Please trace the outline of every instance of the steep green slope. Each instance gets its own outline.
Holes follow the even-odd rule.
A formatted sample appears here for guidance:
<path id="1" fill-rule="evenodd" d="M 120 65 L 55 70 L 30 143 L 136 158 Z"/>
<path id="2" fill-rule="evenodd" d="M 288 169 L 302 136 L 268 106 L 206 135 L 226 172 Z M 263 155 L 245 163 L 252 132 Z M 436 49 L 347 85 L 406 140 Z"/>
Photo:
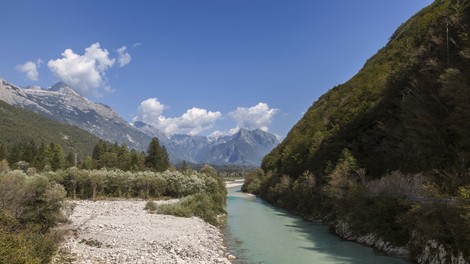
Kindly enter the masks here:
<path id="1" fill-rule="evenodd" d="M 261 195 L 264 199 L 309 218 L 321 218 L 330 222 L 338 234 L 353 240 L 362 236 L 367 243 L 382 249 L 386 240 L 392 246 L 403 247 L 410 251 L 411 257 L 419 263 L 470 263 L 470 120 L 470 0 L 436 0 L 397 29 L 386 46 L 369 59 L 360 72 L 344 84 L 335 87 L 319 98 L 292 129 L 282 143 L 263 159 L 262 168 L 246 177 L 243 190 Z M 388 248 L 389 252 L 403 252 L 403 250 Z"/>
<path id="2" fill-rule="evenodd" d="M 59 144 L 63 147 L 66 153 L 70 152 L 91 155 L 94 147 L 98 142 L 98 138 L 76 127 L 64 124 L 44 117 L 27 110 L 14 107 L 0 100 L 0 142 L 8 145 L 17 143 L 34 141 L 38 144 L 42 142 L 48 144 L 52 142 Z"/>
<path id="3" fill-rule="evenodd" d="M 469 123 L 470 45 L 468 37 L 469 15 L 468 2 L 462 1 L 437 1 L 413 17 L 399 28 L 391 38 L 388 44 L 369 60 L 357 75 L 347 82 L 332 89 L 316 101 L 304 116 L 292 129 L 284 141 L 263 160 L 262 168 L 266 171 L 270 170 L 296 178 L 307 170 L 320 174 L 324 172 L 329 162 L 336 163 L 342 150 L 347 147 L 356 158 L 361 168 L 366 168 L 369 177 L 377 177 L 388 171 L 399 170 L 406 172 L 416 172 L 437 170 L 456 170 L 460 173 L 468 168 L 469 156 Z M 446 32 L 447 27 L 449 31 L 449 38 L 447 41 Z"/>

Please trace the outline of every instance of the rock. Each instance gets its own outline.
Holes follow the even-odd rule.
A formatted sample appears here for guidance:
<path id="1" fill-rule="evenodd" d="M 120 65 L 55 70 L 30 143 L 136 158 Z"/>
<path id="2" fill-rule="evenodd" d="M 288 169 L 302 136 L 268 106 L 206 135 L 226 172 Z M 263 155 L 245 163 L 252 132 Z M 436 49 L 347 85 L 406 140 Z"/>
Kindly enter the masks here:
<path id="1" fill-rule="evenodd" d="M 233 260 L 237 259 L 237 257 L 233 255 L 229 254 L 227 257 L 227 258 L 229 261 L 233 261 Z"/>

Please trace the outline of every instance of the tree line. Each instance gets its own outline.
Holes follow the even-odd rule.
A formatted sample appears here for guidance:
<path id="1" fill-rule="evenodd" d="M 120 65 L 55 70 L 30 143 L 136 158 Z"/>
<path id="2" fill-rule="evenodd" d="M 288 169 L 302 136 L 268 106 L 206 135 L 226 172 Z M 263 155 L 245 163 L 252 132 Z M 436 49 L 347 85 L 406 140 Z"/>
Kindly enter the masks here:
<path id="1" fill-rule="evenodd" d="M 94 147 L 91 155 L 79 156 L 73 152 L 65 153 L 61 145 L 56 143 L 45 144 L 44 142 L 38 143 L 33 140 L 26 142 L 11 144 L 0 143 L 0 171 L 6 171 L 10 169 L 19 169 L 25 171 L 29 169 L 33 169 L 37 171 L 55 171 L 75 167 L 87 170 L 106 168 L 111 169 L 119 169 L 125 171 L 142 171 L 146 170 L 163 171 L 167 169 L 170 165 L 168 154 L 164 146 L 161 146 L 157 138 L 153 138 L 148 147 L 147 153 L 138 151 L 134 149 L 130 149 L 125 145 L 111 144 L 102 140 L 99 141 Z"/>

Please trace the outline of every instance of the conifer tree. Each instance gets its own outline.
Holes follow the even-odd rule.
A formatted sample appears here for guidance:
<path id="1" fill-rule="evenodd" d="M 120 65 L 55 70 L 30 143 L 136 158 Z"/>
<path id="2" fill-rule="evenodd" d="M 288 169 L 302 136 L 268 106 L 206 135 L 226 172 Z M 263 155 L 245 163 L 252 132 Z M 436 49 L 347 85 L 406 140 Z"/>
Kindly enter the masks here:
<path id="1" fill-rule="evenodd" d="M 94 167 L 99 169 L 100 168 L 102 167 L 102 163 L 101 160 L 103 155 L 107 150 L 106 144 L 103 140 L 99 140 L 99 141 L 95 146 L 93 150 L 92 156 L 93 164 L 94 162 Z"/>
<path id="2" fill-rule="evenodd" d="M 52 154 L 51 167 L 52 170 L 56 170 L 61 169 L 64 167 L 65 163 L 65 156 L 62 147 L 58 144 L 51 143 Z"/>
<path id="3" fill-rule="evenodd" d="M 51 151 L 50 150 L 50 146 L 43 143 L 42 142 L 40 146 L 39 146 L 35 160 L 33 162 L 33 167 L 34 167 L 39 170 L 45 169 L 44 168 L 45 166 L 49 164 L 50 166 L 50 155 Z"/>
<path id="4" fill-rule="evenodd" d="M 143 168 L 142 156 L 134 149 L 133 148 L 130 152 L 130 161 L 129 165 L 128 170 L 137 171 L 141 170 L 142 166 Z"/>
<path id="5" fill-rule="evenodd" d="M 158 139 L 154 137 L 148 147 L 147 154 L 145 161 L 145 165 L 149 168 L 156 171 L 165 171 L 169 166 L 169 161 L 167 152 L 165 148 L 166 147 L 161 146 Z"/>

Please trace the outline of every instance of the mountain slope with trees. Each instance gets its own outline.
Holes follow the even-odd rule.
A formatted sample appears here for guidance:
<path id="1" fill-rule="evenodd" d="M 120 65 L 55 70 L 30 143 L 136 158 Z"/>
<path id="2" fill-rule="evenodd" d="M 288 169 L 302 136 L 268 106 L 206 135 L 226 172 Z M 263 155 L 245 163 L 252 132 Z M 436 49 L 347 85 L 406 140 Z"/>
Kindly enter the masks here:
<path id="1" fill-rule="evenodd" d="M 359 73 L 346 83 L 333 88 L 315 102 L 304 116 L 292 129 L 284 141 L 264 159 L 263 168 L 267 170 L 274 170 L 291 175 L 299 175 L 306 170 L 319 173 L 324 172 L 328 161 L 336 162 L 344 148 L 348 148 L 358 160 L 362 167 L 367 168 L 369 177 L 377 177 L 387 171 L 400 169 L 405 172 L 419 172 L 434 169 L 452 169 L 460 171 L 468 166 L 468 127 L 469 100 L 468 86 L 469 82 L 468 73 L 470 62 L 470 46 L 468 36 L 469 16 L 468 1 L 437 1 L 405 23 L 394 33 L 386 47 L 370 58 Z M 447 27 L 449 31 L 449 40 L 445 39 Z"/>
<path id="2" fill-rule="evenodd" d="M 10 145 L 34 141 L 38 144 L 43 143 L 48 144 L 52 142 L 61 145 L 67 153 L 72 152 L 82 155 L 86 154 L 90 155 L 96 143 L 100 140 L 91 134 L 76 127 L 58 122 L 48 118 L 39 115 L 31 111 L 14 107 L 0 100 L 0 126 L 1 130 L 0 137 L 0 143 Z"/>
<path id="3" fill-rule="evenodd" d="M 413 259 L 423 263 L 432 260 L 448 263 L 460 258 L 470 260 L 470 216 L 468 212 L 470 193 L 470 28 L 470 2 L 461 0 L 437 1 L 425 8 L 399 27 L 390 39 L 389 43 L 368 60 L 362 69 L 346 83 L 335 87 L 319 98 L 292 129 L 282 143 L 263 159 L 262 169 L 248 177 L 244 189 L 258 194 L 271 202 L 308 217 L 325 217 L 336 225 L 350 228 L 358 237 L 370 233 L 397 246 L 407 245 Z M 445 254 L 438 255 L 441 245 Z"/>

